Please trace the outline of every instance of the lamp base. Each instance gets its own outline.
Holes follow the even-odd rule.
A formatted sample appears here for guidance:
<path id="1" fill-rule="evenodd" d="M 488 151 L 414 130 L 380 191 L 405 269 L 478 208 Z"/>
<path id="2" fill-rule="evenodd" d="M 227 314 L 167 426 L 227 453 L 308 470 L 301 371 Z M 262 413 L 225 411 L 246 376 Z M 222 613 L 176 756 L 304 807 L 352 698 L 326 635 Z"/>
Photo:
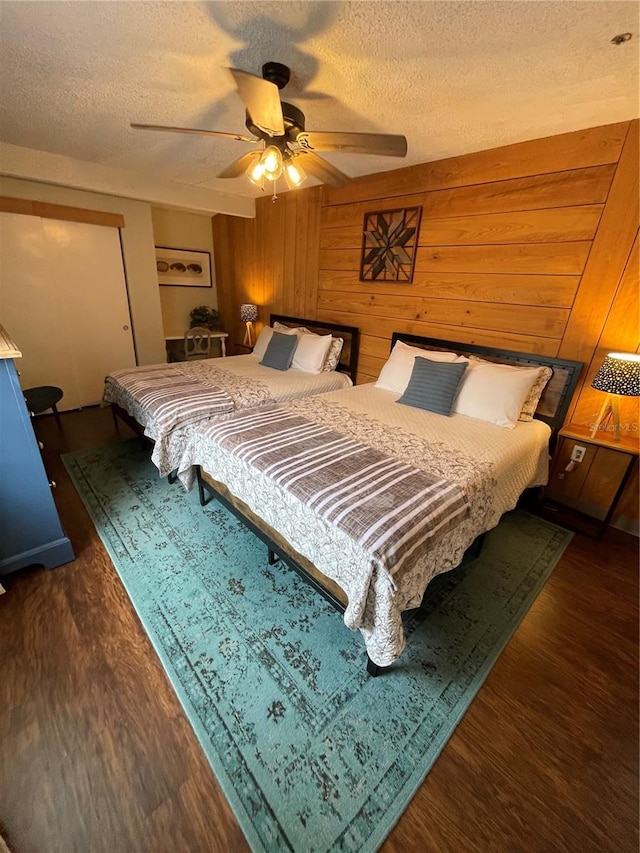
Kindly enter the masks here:
<path id="1" fill-rule="evenodd" d="M 245 335 L 243 341 L 243 346 L 249 347 L 253 348 L 252 333 L 252 322 L 247 320 L 246 324 L 246 328 Z"/>
<path id="2" fill-rule="evenodd" d="M 601 429 L 601 425 L 610 413 L 611 415 L 613 430 L 613 437 L 615 441 L 619 441 L 621 436 L 620 429 L 619 404 L 618 395 L 608 394 L 602 406 L 597 420 L 591 432 L 591 438 L 595 438 L 597 434 Z"/>

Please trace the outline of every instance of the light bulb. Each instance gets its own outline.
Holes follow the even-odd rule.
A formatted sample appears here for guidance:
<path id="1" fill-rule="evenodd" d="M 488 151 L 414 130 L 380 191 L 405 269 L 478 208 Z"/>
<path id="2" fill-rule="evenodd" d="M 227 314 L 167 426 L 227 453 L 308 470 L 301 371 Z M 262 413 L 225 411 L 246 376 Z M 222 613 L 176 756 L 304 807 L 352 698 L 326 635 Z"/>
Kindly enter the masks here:
<path id="1" fill-rule="evenodd" d="M 288 161 L 285 167 L 285 180 L 289 189 L 293 189 L 299 186 L 307 177 L 301 165 L 293 161 Z"/>
<path id="2" fill-rule="evenodd" d="M 246 175 L 252 183 L 260 188 L 263 188 L 265 180 L 265 169 L 261 160 L 250 165 L 246 172 Z"/>
<path id="3" fill-rule="evenodd" d="M 275 180 L 282 175 L 283 169 L 282 155 L 278 148 L 274 146 L 268 146 L 265 150 L 260 160 L 264 170 L 265 177 L 271 180 Z"/>

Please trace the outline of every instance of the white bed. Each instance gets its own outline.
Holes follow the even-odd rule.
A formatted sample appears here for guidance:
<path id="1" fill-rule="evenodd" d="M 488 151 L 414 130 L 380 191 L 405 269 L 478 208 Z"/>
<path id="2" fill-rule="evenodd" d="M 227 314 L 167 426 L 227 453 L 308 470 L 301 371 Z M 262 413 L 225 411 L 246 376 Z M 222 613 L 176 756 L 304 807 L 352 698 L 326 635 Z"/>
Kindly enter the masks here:
<path id="1" fill-rule="evenodd" d="M 443 430 L 443 416 L 396 404 L 397 394 L 364 385 L 292 403 L 285 406 L 311 421 L 321 423 L 425 471 L 460 485 L 469 503 L 470 513 L 433 545 L 416 550 L 397 573 L 373 569 L 370 553 L 340 529 L 330 525 L 290 492 L 277 485 L 272 478 L 239 457 L 229 453 L 209 438 L 210 423 L 202 422 L 172 436 L 157 449 L 156 464 L 164 471 L 177 469 L 184 485 L 193 486 L 197 465 L 286 541 L 300 555 L 344 591 L 346 600 L 345 625 L 362 632 L 370 659 L 379 666 L 388 666 L 396 660 L 404 647 L 401 611 L 418 606 L 432 577 L 457 565 L 476 537 L 495 526 L 504 512 L 513 508 L 524 489 L 546 483 L 548 472 L 548 447 L 551 430 L 545 423 L 535 420 L 511 430 L 461 415 L 449 417 Z"/>
<path id="2" fill-rule="evenodd" d="M 139 426 L 146 436 L 157 442 L 174 426 L 153 416 L 158 387 L 163 393 L 174 383 L 184 382 L 184 388 L 179 384 L 173 398 L 184 392 L 181 422 L 195 421 L 208 416 L 224 416 L 224 403 L 228 410 L 241 410 L 294 400 L 351 386 L 357 363 L 358 332 L 355 328 L 271 314 L 271 323 L 291 329 L 303 326 L 310 332 L 331 335 L 344 341 L 336 369 L 313 373 L 291 367 L 286 371 L 260 365 L 261 357 L 253 354 L 166 364 L 150 365 L 114 372 L 105 378 L 103 403 L 113 405 L 114 411 L 134 427 Z M 220 411 L 207 411 L 210 402 L 215 402 L 214 388 L 219 395 Z"/>
<path id="3" fill-rule="evenodd" d="M 250 527 L 344 612 L 345 624 L 363 633 L 372 673 L 395 662 L 405 645 L 401 612 L 418 606 L 432 577 L 457 566 L 475 539 L 497 525 L 503 513 L 514 508 L 523 490 L 547 483 L 551 432 L 561 426 L 581 369 L 581 363 L 403 335 L 393 336 L 433 352 L 453 349 L 459 360 L 481 356 L 484 364 L 498 361 L 500 375 L 505 365 L 546 370 L 547 387 L 539 388 L 529 411 L 519 401 L 512 429 L 463 414 L 448 416 L 397 403 L 399 393 L 368 384 L 291 402 L 262 411 L 258 419 L 235 413 L 220 421 L 203 421 L 172 433 L 154 447 L 154 460 L 163 473 L 175 469 L 188 489 L 198 479 L 203 502 L 203 485 L 249 523 Z M 327 457 L 314 450 L 319 464 L 309 462 L 309 442 L 301 437 L 318 424 L 331 436 L 326 441 L 344 440 L 383 456 L 383 463 L 409 467 L 419 475 L 433 477 L 460 496 L 466 507 L 429 531 L 395 564 L 372 558 L 372 550 L 310 506 L 319 507 L 315 495 L 326 492 Z M 267 439 L 255 438 L 256 422 L 285 419 L 302 422 L 290 452 L 291 429 L 281 423 Z M 359 473 L 340 480 L 340 503 L 358 503 L 344 483 L 362 484 Z M 307 501 L 291 490 L 292 479 L 305 482 Z M 380 509 L 380 514 L 396 512 L 401 523 L 397 490 L 394 509 Z M 282 477 L 283 467 L 291 469 L 297 453 L 302 465 Z M 424 518 L 417 512 L 418 524 L 427 524 L 431 510 L 424 510 Z M 280 460 L 274 466 L 275 453 L 264 439 L 279 447 Z M 326 471 L 315 481 L 317 466 Z M 371 493 L 387 497 L 383 488 Z"/>

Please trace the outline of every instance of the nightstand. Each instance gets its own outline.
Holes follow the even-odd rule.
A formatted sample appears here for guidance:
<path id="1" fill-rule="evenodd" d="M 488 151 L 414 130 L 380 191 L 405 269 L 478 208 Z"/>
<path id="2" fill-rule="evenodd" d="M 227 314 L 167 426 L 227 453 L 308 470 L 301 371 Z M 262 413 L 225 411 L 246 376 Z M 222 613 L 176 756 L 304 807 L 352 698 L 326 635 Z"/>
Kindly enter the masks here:
<path id="1" fill-rule="evenodd" d="M 639 445 L 637 433 L 623 434 L 618 442 L 608 432 L 600 432 L 593 439 L 588 428 L 576 425 L 568 425 L 560 430 L 558 445 L 552 461 L 549 483 L 544 491 L 541 513 L 548 518 L 590 535 L 599 535 L 609 522 L 638 457 Z"/>
<path id="2" fill-rule="evenodd" d="M 253 352 L 253 346 L 249 346 L 239 343 L 234 343 L 235 354 L 241 355 L 242 354 L 248 354 Z"/>

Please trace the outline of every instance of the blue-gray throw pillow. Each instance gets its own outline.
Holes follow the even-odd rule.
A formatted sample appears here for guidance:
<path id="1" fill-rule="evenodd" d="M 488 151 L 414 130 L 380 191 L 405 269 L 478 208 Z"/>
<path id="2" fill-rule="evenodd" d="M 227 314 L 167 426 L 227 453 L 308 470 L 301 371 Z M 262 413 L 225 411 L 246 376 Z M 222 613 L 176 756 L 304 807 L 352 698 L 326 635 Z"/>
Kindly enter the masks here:
<path id="1" fill-rule="evenodd" d="M 292 335 L 280 333 L 274 331 L 265 351 L 264 355 L 259 364 L 284 371 L 288 370 L 292 363 L 293 357 L 298 341 L 297 335 L 293 334 Z"/>
<path id="2" fill-rule="evenodd" d="M 454 401 L 468 363 L 464 362 L 455 363 L 437 362 L 426 358 L 416 357 L 409 382 L 403 394 L 397 402 L 447 416 L 451 416 Z"/>

